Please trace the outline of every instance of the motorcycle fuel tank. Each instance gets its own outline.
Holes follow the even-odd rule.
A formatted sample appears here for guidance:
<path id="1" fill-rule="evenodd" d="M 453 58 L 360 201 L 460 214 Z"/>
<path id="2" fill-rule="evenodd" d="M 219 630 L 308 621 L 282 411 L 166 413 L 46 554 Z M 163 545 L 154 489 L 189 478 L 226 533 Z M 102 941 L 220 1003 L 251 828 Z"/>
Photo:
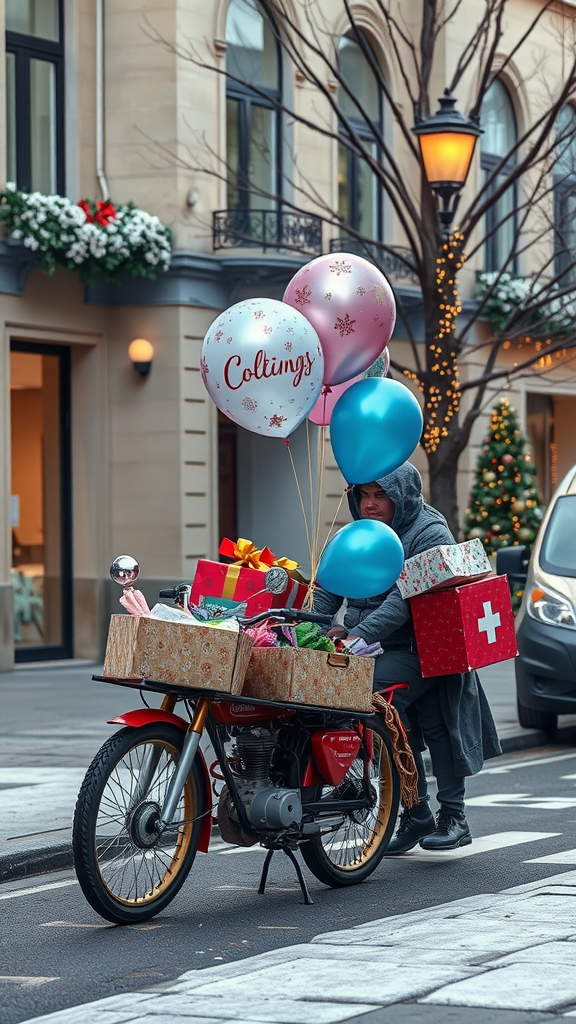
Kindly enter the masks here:
<path id="1" fill-rule="evenodd" d="M 314 732 L 311 738 L 314 760 L 324 779 L 333 786 L 338 786 L 344 779 L 358 753 L 362 740 L 358 732 L 354 730 L 332 730 Z"/>

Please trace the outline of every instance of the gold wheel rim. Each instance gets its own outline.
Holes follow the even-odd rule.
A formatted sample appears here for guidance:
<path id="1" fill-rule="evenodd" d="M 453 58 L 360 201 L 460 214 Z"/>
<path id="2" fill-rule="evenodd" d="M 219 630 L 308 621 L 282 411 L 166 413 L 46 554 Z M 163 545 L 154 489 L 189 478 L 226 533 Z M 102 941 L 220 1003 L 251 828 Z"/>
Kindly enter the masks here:
<path id="1" fill-rule="evenodd" d="M 357 821 L 351 824 L 349 815 L 344 825 L 334 832 L 321 838 L 323 853 L 332 865 L 342 871 L 352 872 L 359 870 L 374 857 L 383 842 L 389 822 L 393 800 L 393 774 L 392 761 L 387 747 L 379 734 L 371 730 L 374 743 L 374 755 L 370 768 L 372 785 L 378 785 L 378 797 L 375 809 L 368 814 L 364 822 Z M 356 766 L 356 775 L 360 764 L 363 772 L 364 762 L 357 758 L 350 771 Z"/>
<path id="2" fill-rule="evenodd" d="M 128 907 L 142 907 L 152 904 L 162 896 L 174 881 L 190 847 L 193 831 L 192 819 L 197 811 L 191 780 L 187 778 L 175 815 L 175 823 L 182 821 L 181 827 L 159 838 L 158 843 L 147 848 L 139 847 L 131 837 L 129 829 L 130 791 L 125 784 L 128 778 L 137 780 L 132 755 L 142 747 L 141 766 L 145 751 L 159 748 L 159 762 L 145 796 L 155 795 L 160 807 L 171 776 L 169 767 L 176 765 L 180 752 L 175 746 L 164 741 L 135 743 L 117 763 L 107 779 L 102 794 L 96 823 L 94 840 L 96 863 L 100 880 L 107 893 L 115 902 Z M 106 822 L 106 832 L 101 833 L 98 841 L 98 823 L 101 813 Z M 116 814 L 110 813 L 116 801 Z M 116 832 L 110 829 L 112 822 L 116 825 Z M 163 841 L 168 843 L 167 849 L 160 845 Z M 143 886 L 144 892 L 138 892 L 138 886 Z M 120 775 L 119 766 L 124 766 L 124 771 Z M 100 860 L 108 854 L 112 855 L 106 860 Z M 110 809 L 103 811 L 103 803 Z M 122 892 L 128 886 L 128 892 Z"/>

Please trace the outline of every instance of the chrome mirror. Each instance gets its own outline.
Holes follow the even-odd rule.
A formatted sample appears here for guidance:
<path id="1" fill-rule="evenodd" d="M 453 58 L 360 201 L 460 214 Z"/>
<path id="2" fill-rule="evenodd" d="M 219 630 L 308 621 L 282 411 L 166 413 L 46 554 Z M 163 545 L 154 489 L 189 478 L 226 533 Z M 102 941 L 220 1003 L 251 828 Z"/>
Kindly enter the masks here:
<path id="1" fill-rule="evenodd" d="M 140 571 L 139 563 L 132 557 L 128 555 L 121 555 L 114 559 L 110 567 L 110 577 L 117 583 L 127 589 L 131 588 L 138 578 Z"/>
<path id="2" fill-rule="evenodd" d="M 288 587 L 290 579 L 287 571 L 283 567 L 275 566 L 267 570 L 264 577 L 265 591 L 275 594 L 282 594 Z"/>

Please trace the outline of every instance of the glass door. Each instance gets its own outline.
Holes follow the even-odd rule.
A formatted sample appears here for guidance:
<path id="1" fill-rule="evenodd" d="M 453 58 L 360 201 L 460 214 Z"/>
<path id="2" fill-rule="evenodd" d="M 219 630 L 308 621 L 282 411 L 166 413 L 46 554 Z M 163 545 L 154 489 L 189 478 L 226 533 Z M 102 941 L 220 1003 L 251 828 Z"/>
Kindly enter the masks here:
<path id="1" fill-rule="evenodd" d="M 11 395 L 11 455 L 12 477 L 11 521 L 12 531 L 12 576 L 14 595 L 15 660 L 19 662 L 72 657 L 72 579 L 70 403 L 70 351 L 67 347 L 14 341 L 11 345 L 10 363 Z"/>

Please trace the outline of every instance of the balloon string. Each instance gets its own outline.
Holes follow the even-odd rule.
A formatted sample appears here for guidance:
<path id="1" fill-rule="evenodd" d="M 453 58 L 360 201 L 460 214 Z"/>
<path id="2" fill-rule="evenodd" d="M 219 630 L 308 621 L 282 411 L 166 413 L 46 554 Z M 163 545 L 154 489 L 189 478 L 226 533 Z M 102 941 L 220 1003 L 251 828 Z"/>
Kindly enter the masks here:
<path id="1" fill-rule="evenodd" d="M 337 518 L 345 496 L 348 492 L 349 488 L 346 488 L 343 492 L 338 505 L 331 524 L 327 535 L 321 550 L 318 556 L 318 563 L 319 563 L 329 541 L 331 533 L 334 528 Z"/>
<path id="2" fill-rule="evenodd" d="M 305 507 L 299 482 L 297 473 L 288 438 L 284 438 L 284 442 L 289 455 L 295 480 L 303 516 L 307 540 L 307 544 L 311 563 L 312 563 L 312 547 Z"/>
<path id="3" fill-rule="evenodd" d="M 309 420 L 306 417 L 306 431 L 307 447 L 308 469 L 310 498 L 311 524 L 311 548 L 310 555 L 311 565 L 315 563 L 316 547 L 316 520 L 314 500 L 313 475 L 312 466 L 310 432 Z"/>
<path id="4" fill-rule="evenodd" d="M 320 463 L 318 489 L 318 511 L 314 541 L 315 566 L 316 570 L 321 556 L 318 552 L 320 537 L 322 504 L 323 500 L 324 473 L 325 457 L 327 435 L 326 426 L 321 426 Z"/>

